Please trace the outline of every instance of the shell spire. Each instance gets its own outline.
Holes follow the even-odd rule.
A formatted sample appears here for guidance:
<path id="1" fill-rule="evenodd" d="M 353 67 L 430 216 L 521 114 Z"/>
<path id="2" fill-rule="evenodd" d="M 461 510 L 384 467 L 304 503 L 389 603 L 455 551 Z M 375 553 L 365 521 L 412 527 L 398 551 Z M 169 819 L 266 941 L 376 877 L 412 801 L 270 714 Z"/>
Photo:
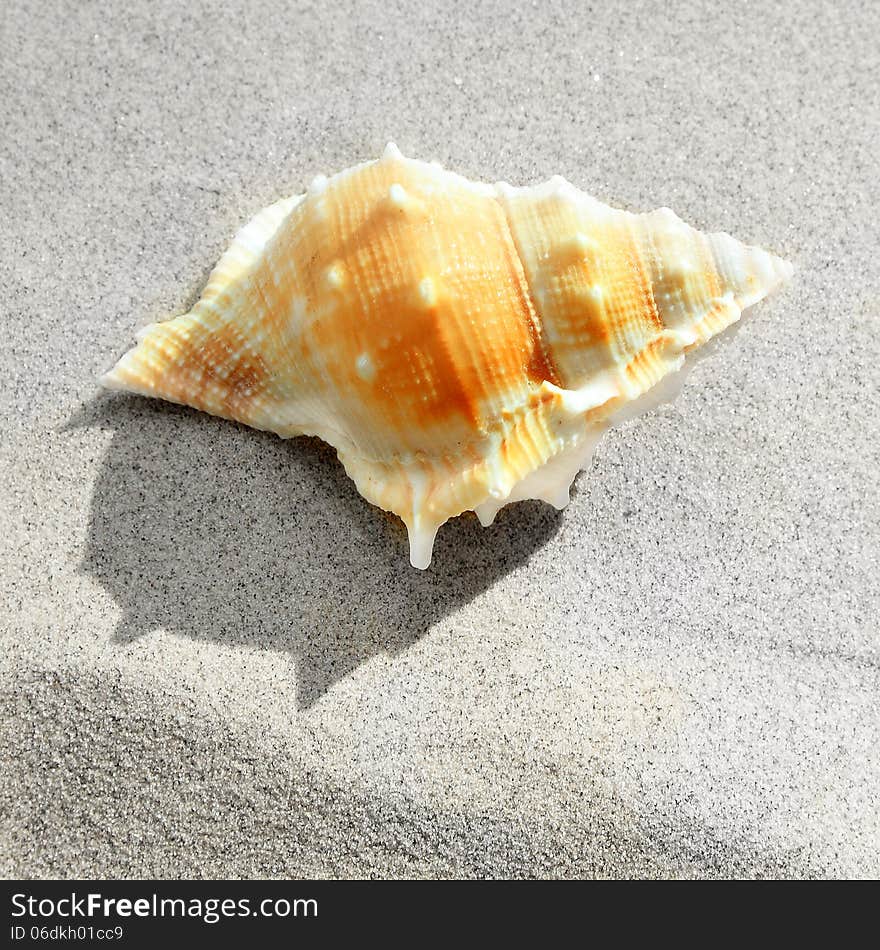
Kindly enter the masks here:
<path id="1" fill-rule="evenodd" d="M 242 228 L 212 273 L 201 298 L 190 313 L 143 329 L 136 344 L 103 379 L 104 385 L 179 402 L 287 437 L 309 433 L 330 442 L 364 498 L 400 516 L 409 530 L 412 565 L 427 568 L 437 530 L 447 519 L 471 509 L 488 525 L 502 506 L 533 497 L 564 508 L 571 483 L 609 423 L 660 396 L 690 351 L 720 332 L 792 273 L 789 263 L 723 234 L 702 234 L 665 209 L 641 215 L 611 209 L 558 178 L 528 189 L 472 182 L 434 165 L 408 159 L 390 142 L 381 158 L 330 177 L 317 176 L 304 194 L 275 203 Z"/>
<path id="2" fill-rule="evenodd" d="M 705 234 L 687 225 L 667 207 L 645 214 L 632 214 L 609 207 L 578 190 L 559 177 L 535 188 L 500 187 L 500 192 L 551 351 L 569 390 L 589 390 L 613 376 L 618 398 L 635 399 L 681 365 L 685 352 L 713 337 L 739 318 L 743 309 L 756 303 L 791 276 L 792 265 L 760 248 L 745 245 L 723 233 Z"/>

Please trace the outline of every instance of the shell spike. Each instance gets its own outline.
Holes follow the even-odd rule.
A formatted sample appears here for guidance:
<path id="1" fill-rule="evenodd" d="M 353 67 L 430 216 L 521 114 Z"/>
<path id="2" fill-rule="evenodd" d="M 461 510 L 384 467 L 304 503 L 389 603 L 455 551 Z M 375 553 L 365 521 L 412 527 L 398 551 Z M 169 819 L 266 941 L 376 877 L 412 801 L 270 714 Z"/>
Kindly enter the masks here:
<path id="1" fill-rule="evenodd" d="M 416 520 L 411 524 L 407 522 L 410 550 L 410 562 L 413 567 L 422 570 L 427 569 L 431 564 L 434 543 L 439 528 L 438 524 L 427 524 L 422 520 Z"/>
<path id="2" fill-rule="evenodd" d="M 487 528 L 493 524 L 498 512 L 505 502 L 495 504 L 494 500 L 487 500 L 486 502 L 476 505 L 474 510 L 483 528 Z"/>

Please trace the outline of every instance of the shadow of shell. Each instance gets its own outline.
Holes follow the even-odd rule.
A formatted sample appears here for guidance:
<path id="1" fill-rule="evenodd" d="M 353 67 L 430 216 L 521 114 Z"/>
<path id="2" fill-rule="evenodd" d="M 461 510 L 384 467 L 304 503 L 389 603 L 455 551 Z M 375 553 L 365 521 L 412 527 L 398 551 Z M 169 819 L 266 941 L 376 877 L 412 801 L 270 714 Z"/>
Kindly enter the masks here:
<path id="1" fill-rule="evenodd" d="M 394 516 L 382 517 L 360 497 L 330 448 L 316 439 L 283 440 L 177 406 L 117 395 L 97 398 L 69 426 L 97 425 L 115 430 L 94 487 L 84 570 L 97 579 L 125 611 L 114 638 L 126 642 L 160 628 L 179 635 L 230 645 L 287 652 L 295 662 L 300 708 L 311 706 L 332 686 L 376 654 L 404 651 L 443 617 L 474 598 L 549 542 L 560 526 L 561 513 L 539 502 L 522 503 L 503 511 L 493 528 L 483 529 L 474 516 L 452 520 L 440 534 L 431 571 L 416 571 L 408 564 L 405 528 Z"/>

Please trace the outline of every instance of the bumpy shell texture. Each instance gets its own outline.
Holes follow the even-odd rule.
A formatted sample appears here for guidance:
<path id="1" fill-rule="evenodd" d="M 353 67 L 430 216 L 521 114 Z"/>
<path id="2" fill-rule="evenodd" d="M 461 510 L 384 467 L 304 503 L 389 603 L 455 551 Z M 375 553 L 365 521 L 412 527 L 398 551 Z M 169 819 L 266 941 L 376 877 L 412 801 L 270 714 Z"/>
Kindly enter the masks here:
<path id="1" fill-rule="evenodd" d="M 307 193 L 267 207 L 239 232 L 191 313 L 143 328 L 136 344 L 101 381 L 107 386 L 170 400 L 285 436 L 316 435 L 332 445 L 365 499 L 400 516 L 408 528 L 412 565 L 427 568 L 437 530 L 448 519 L 470 509 L 488 526 L 505 503 L 533 497 L 564 508 L 571 483 L 610 422 L 650 404 L 661 380 L 680 379 L 685 354 L 724 329 L 791 274 L 791 264 L 723 234 L 702 234 L 665 209 L 642 215 L 611 209 L 559 178 L 528 188 L 475 183 L 432 164 L 407 159 L 391 144 L 380 159 L 313 182 Z"/>

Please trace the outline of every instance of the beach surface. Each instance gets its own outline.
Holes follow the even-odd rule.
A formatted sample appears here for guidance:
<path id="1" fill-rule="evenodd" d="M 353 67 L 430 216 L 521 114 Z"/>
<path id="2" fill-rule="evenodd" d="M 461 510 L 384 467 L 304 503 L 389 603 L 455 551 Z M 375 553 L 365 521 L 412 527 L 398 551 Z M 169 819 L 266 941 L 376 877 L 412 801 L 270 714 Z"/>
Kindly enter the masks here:
<path id="1" fill-rule="evenodd" d="M 7 1 L 0 30 L 0 412 L 0 873 L 23 877 L 448 876 L 877 876 L 880 872 L 880 494 L 879 5 L 813 2 L 712 4 L 441 4 L 416 11 L 391 2 L 217 5 L 201 0 L 111 4 Z M 470 516 L 442 528 L 429 572 L 411 569 L 403 526 L 361 500 L 330 449 L 313 438 L 287 441 L 169 404 L 99 390 L 97 381 L 148 323 L 187 311 L 236 230 L 261 208 L 338 169 L 378 156 L 390 138 L 406 153 L 484 180 L 527 184 L 558 174 L 607 203 L 639 212 L 667 205 L 690 223 L 772 249 L 798 268 L 789 286 L 747 313 L 739 332 L 693 369 L 678 400 L 607 433 L 562 514 L 539 502 L 512 506 L 486 531 Z"/>

